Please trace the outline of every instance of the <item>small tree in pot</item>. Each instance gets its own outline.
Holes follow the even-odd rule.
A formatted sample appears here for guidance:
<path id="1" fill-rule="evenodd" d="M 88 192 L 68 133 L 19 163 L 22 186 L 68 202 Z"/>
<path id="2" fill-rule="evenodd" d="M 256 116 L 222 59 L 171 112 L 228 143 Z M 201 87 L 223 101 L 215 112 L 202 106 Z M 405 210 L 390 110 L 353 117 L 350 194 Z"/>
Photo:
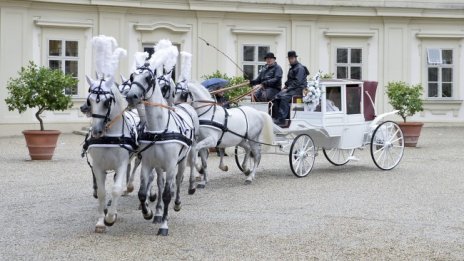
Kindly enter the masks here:
<path id="1" fill-rule="evenodd" d="M 398 114 L 403 118 L 403 122 L 399 124 L 403 132 L 405 139 L 405 146 L 410 147 L 415 147 L 417 143 L 423 124 L 422 122 L 407 122 L 407 117 L 413 116 L 417 112 L 423 111 L 423 103 L 421 98 L 422 96 L 423 89 L 420 84 L 414 85 L 408 85 L 407 83 L 400 81 L 394 82 L 389 82 L 386 87 L 386 93 L 389 99 L 389 102 L 395 110 L 398 110 Z"/>
<path id="2" fill-rule="evenodd" d="M 77 80 L 59 70 L 55 70 L 41 66 L 37 66 L 34 62 L 30 61 L 28 67 L 22 67 L 17 78 L 10 78 L 7 84 L 7 88 L 9 95 L 5 101 L 10 111 L 17 110 L 20 114 L 28 109 L 33 108 L 37 109 L 35 115 L 40 124 L 40 131 L 23 131 L 29 150 L 32 159 L 51 159 L 55 148 L 57 139 L 60 132 L 55 130 L 45 130 L 41 115 L 45 110 L 55 111 L 57 110 L 62 111 L 72 107 L 71 97 L 65 94 L 65 89 L 77 85 Z M 40 141 L 36 141 L 30 134 L 34 135 L 37 134 L 41 135 L 45 141 L 50 141 L 51 144 L 46 145 L 42 145 Z"/>

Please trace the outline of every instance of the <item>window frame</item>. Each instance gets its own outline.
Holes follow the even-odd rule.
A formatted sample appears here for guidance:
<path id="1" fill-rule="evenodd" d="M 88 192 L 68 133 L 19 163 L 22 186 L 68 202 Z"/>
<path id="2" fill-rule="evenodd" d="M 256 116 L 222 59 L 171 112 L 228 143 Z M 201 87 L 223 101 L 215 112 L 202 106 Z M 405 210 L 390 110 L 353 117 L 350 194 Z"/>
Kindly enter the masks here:
<path id="1" fill-rule="evenodd" d="M 432 48 L 434 49 L 439 49 L 442 57 L 443 55 L 443 51 L 447 50 L 452 52 L 452 64 L 436 63 L 429 63 L 428 54 L 427 50 L 431 48 L 426 48 L 425 70 L 425 74 L 426 90 L 424 94 L 426 99 L 433 100 L 446 100 L 455 99 L 456 95 L 456 89 L 455 91 L 456 81 L 455 72 L 456 58 L 455 54 L 456 52 L 454 48 L 440 47 L 442 48 Z M 448 68 L 452 69 L 451 74 L 452 79 L 451 82 L 443 82 L 443 78 L 442 76 L 444 68 Z M 443 97 L 443 83 L 447 83 L 451 84 L 451 96 L 447 97 Z M 429 68 L 437 68 L 437 81 L 429 81 Z M 437 83 L 437 97 L 429 96 L 430 87 L 430 83 Z"/>
<path id="2" fill-rule="evenodd" d="M 47 67 L 50 68 L 50 61 L 60 61 L 61 63 L 60 70 L 66 74 L 66 61 L 77 61 L 77 75 L 72 77 L 79 80 L 79 65 L 81 61 L 80 56 L 81 56 L 79 48 L 81 43 L 78 39 L 70 39 L 59 37 L 51 38 L 47 39 L 47 47 L 46 52 Z M 54 56 L 50 55 L 50 41 L 61 41 L 62 44 L 61 49 L 61 56 Z M 77 56 L 66 56 L 66 42 L 77 42 Z M 76 93 L 67 94 L 74 98 L 79 97 L 79 84 L 76 84 L 75 89 Z M 65 95 L 67 90 L 64 90 Z"/>
<path id="3" fill-rule="evenodd" d="M 244 77 L 246 78 L 245 73 L 245 66 L 249 65 L 253 66 L 253 77 L 249 77 L 252 78 L 247 80 L 252 80 L 258 76 L 261 69 L 266 63 L 266 61 L 260 61 L 259 58 L 259 49 L 260 47 L 264 47 L 268 48 L 268 53 L 271 49 L 271 45 L 267 44 L 251 44 L 245 43 L 241 45 L 241 59 L 242 67 L 241 67 L 244 73 Z M 254 54 L 253 61 L 245 61 L 245 59 L 244 50 L 245 46 L 251 46 L 255 48 L 255 52 Z"/>
<path id="4" fill-rule="evenodd" d="M 359 67 L 360 69 L 360 79 L 355 79 L 358 80 L 362 80 L 364 72 L 363 63 L 364 59 L 363 54 L 365 53 L 363 48 L 361 47 L 356 47 L 353 46 L 349 47 L 335 47 L 335 56 L 334 54 L 335 60 L 335 78 L 338 79 L 353 79 L 355 78 L 351 78 L 351 70 L 352 67 Z M 351 58 L 351 50 L 354 49 L 359 49 L 361 52 L 360 63 L 352 63 Z M 337 59 L 338 57 L 338 50 L 341 49 L 347 49 L 347 63 L 339 63 Z M 347 67 L 347 77 L 350 77 L 350 78 L 338 78 L 338 67 Z"/>

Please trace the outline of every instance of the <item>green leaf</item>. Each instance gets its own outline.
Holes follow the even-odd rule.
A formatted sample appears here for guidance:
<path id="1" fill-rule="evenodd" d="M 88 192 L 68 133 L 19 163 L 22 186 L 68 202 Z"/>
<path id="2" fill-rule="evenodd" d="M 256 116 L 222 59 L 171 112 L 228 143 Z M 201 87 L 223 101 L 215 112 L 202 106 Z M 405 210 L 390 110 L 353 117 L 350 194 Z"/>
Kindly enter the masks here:
<path id="1" fill-rule="evenodd" d="M 412 116 L 417 112 L 423 111 L 423 102 L 421 98 L 422 96 L 423 89 L 420 84 L 414 85 L 409 85 L 402 81 L 398 81 L 394 82 L 389 82 L 386 87 L 386 93 L 389 99 L 389 102 L 395 110 L 399 110 L 398 114 L 403 118 L 404 122 L 406 122 L 407 117 Z"/>

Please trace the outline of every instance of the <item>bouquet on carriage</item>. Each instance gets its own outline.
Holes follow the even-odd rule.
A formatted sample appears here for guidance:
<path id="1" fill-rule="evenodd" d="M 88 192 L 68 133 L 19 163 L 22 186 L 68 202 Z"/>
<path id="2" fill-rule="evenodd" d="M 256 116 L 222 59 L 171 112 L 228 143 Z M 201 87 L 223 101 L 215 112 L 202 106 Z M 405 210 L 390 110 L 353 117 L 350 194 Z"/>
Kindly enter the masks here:
<path id="1" fill-rule="evenodd" d="M 320 102 L 320 98 L 322 93 L 320 88 L 319 83 L 321 72 L 320 70 L 312 79 L 312 80 L 308 82 L 307 89 L 306 87 L 303 91 L 303 98 L 304 106 L 307 108 L 305 109 L 312 112 L 316 109 Z"/>

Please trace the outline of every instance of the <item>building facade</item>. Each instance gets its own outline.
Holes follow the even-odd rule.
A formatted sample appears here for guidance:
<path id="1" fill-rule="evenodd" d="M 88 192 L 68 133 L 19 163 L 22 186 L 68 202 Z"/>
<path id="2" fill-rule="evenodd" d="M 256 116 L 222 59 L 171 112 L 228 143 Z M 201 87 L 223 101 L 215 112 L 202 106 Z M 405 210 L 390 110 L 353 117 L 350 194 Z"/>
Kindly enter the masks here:
<path id="1" fill-rule="evenodd" d="M 376 106 L 378 113 L 391 110 L 384 92 L 384 86 L 390 81 L 400 80 L 413 84 L 421 83 L 424 88 L 424 112 L 418 114 L 412 119 L 428 122 L 464 123 L 464 79 L 461 73 L 464 68 L 464 3 L 460 1 L 435 1 L 429 0 L 403 1 L 293 0 L 257 0 L 253 1 L 207 0 L 140 1 L 130 0 L 98 1 L 78 0 L 8 1 L 0 0 L 0 119 L 1 135 L 13 135 L 26 128 L 38 128 L 32 110 L 22 114 L 8 110 L 4 100 L 7 94 L 6 83 L 10 77 L 15 77 L 18 71 L 31 60 L 38 64 L 60 69 L 77 77 L 80 84 L 65 91 L 72 95 L 75 106 L 71 109 L 63 112 L 45 112 L 45 127 L 69 131 L 85 125 L 90 121 L 77 110 L 87 97 L 86 75 L 95 76 L 91 37 L 102 34 L 115 37 L 121 47 L 128 51 L 128 56 L 121 61 L 120 73 L 127 77 L 133 64 L 133 54 L 137 51 L 150 50 L 158 40 L 168 38 L 182 50 L 193 53 L 192 77 L 197 80 L 218 70 L 232 76 L 242 74 L 241 70 L 225 56 L 225 54 L 252 78 L 263 63 L 263 54 L 268 51 L 274 52 L 285 73 L 288 69 L 286 58 L 287 50 L 294 50 L 298 53 L 300 61 L 307 66 L 313 75 L 320 70 L 325 73 L 332 73 L 337 78 L 352 78 L 379 81 Z M 224 55 L 210 46 L 216 46 Z"/>

